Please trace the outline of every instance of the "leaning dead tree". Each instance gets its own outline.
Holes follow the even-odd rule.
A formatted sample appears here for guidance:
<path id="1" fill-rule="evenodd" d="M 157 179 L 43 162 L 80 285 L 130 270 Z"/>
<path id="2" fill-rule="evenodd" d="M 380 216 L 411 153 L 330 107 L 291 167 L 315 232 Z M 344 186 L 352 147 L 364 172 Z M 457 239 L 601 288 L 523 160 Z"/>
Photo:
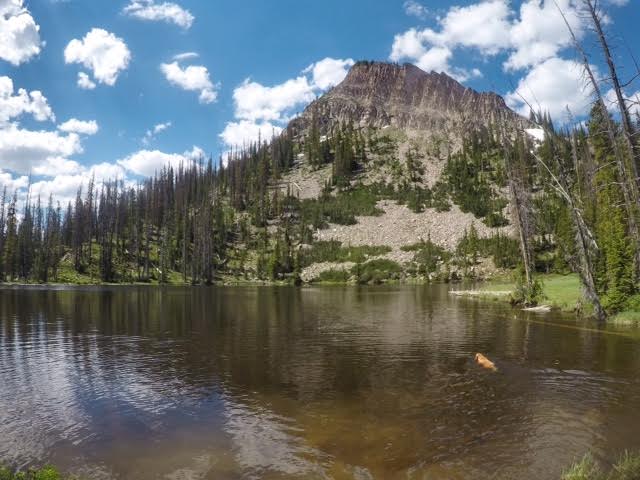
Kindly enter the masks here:
<path id="1" fill-rule="evenodd" d="M 535 159 L 549 175 L 551 181 L 551 185 L 554 189 L 567 204 L 575 236 L 575 244 L 578 260 L 575 268 L 581 280 L 586 298 L 593 304 L 595 317 L 600 321 L 606 321 L 606 313 L 602 305 L 596 284 L 596 263 L 599 252 L 599 248 L 594 235 L 591 229 L 585 220 L 580 203 L 580 199 L 574 196 L 566 170 L 563 166 L 564 159 L 568 155 L 563 155 L 561 145 L 562 139 L 540 117 L 536 121 L 544 131 L 546 141 L 548 145 L 551 159 L 554 168 L 545 161 L 540 154 L 534 151 L 533 155 Z M 577 156 L 573 154 L 573 146 L 568 146 L 572 151 L 570 157 L 573 162 L 577 162 Z M 575 170 L 576 164 L 570 166 Z"/>

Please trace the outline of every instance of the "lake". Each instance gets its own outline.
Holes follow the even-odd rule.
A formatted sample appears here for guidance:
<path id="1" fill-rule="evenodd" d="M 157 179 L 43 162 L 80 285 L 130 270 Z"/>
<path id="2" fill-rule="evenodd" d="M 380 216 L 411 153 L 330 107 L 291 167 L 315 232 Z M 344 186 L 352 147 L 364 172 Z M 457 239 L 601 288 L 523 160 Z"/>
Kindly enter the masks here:
<path id="1" fill-rule="evenodd" d="M 468 479 L 555 479 L 569 463 L 590 450 L 601 462 L 612 462 L 623 449 L 640 449 L 640 336 L 633 330 L 606 328 L 557 314 L 521 313 L 502 303 L 451 297 L 446 286 L 336 287 L 287 288 L 283 287 L 135 287 L 0 288 L 0 461 L 17 468 L 50 463 L 88 479 Z M 475 366 L 474 353 L 483 352 L 499 366 L 496 373 Z"/>

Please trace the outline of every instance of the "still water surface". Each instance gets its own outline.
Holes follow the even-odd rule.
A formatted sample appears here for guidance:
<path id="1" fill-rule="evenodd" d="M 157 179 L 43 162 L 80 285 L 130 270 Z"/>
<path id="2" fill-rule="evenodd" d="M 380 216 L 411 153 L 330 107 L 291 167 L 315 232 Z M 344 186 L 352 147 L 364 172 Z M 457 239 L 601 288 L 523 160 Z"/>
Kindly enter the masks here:
<path id="1" fill-rule="evenodd" d="M 177 288 L 127 287 L 0 290 L 0 461 L 18 467 L 49 462 L 89 479 L 468 479 L 552 479 L 577 456 L 591 450 L 602 462 L 612 461 L 620 450 L 640 448 L 640 338 L 631 330 L 604 330 L 555 315 L 521 314 L 502 304 L 450 297 L 445 286 L 364 288 Z M 497 373 L 484 372 L 471 362 L 474 352 L 485 352 L 500 367 Z"/>

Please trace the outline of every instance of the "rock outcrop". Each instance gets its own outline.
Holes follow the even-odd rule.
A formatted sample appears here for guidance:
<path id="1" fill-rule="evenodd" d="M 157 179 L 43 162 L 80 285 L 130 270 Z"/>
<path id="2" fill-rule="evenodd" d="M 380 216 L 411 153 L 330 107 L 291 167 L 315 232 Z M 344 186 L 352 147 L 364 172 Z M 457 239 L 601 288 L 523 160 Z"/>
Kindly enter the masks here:
<path id="1" fill-rule="evenodd" d="M 509 109 L 502 97 L 492 92 L 482 93 L 464 86 L 444 73 L 427 73 L 412 64 L 401 65 L 377 62 L 360 62 L 354 65 L 343 82 L 309 105 L 299 117 L 291 122 L 289 127 L 294 136 L 303 133 L 310 124 L 315 114 L 321 130 L 326 131 L 335 123 L 352 123 L 357 126 L 382 128 L 390 126 L 405 130 L 416 130 L 428 133 L 444 132 L 459 135 L 468 131 L 489 128 L 491 124 L 524 128 L 530 124 L 527 120 Z"/>

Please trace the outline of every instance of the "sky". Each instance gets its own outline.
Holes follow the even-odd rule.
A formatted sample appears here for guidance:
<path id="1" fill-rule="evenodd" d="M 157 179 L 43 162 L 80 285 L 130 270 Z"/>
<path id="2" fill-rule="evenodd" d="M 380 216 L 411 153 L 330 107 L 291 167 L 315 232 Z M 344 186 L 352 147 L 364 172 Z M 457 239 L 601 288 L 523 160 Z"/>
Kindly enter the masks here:
<path id="1" fill-rule="evenodd" d="M 589 97 L 565 24 L 553 0 L 327 0 L 316 2 L 295 0 L 0 0 L 0 186 L 23 194 L 30 184 L 32 195 L 53 196 L 64 205 L 93 174 L 98 182 L 113 177 L 133 183 L 167 165 L 212 156 L 216 159 L 236 146 L 279 132 L 308 103 L 341 81 L 357 59 L 413 63 L 426 71 L 444 71 L 468 87 L 483 91 L 492 90 L 504 96 L 510 107 L 526 115 L 529 109 L 522 99 L 549 112 L 559 124 L 581 119 L 589 110 Z M 640 0 L 600 0 L 606 12 L 605 20 L 624 79 L 630 79 L 636 70 L 632 58 L 640 42 Z M 557 0 L 573 29 L 593 55 L 589 58 L 599 75 L 606 73 L 584 17 L 579 13 L 576 0 Z M 634 100 L 640 85 L 628 85 L 626 94 Z"/>

